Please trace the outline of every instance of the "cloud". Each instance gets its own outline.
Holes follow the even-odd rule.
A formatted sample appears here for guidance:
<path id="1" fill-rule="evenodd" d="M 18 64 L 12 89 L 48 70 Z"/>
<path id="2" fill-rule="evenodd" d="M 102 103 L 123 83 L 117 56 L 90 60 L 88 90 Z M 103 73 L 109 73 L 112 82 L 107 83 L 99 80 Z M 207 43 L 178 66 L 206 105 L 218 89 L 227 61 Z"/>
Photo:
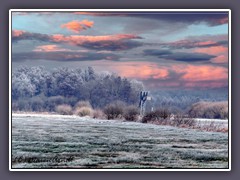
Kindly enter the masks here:
<path id="1" fill-rule="evenodd" d="M 146 80 L 150 78 L 153 79 L 167 79 L 169 75 L 168 69 L 160 68 L 155 64 L 146 62 L 136 63 L 128 62 L 122 63 L 118 62 L 116 66 L 111 68 L 113 68 L 115 72 L 117 72 L 122 76 L 129 78 L 136 78 L 142 80 Z"/>
<path id="2" fill-rule="evenodd" d="M 140 42 L 134 40 L 136 39 L 142 39 L 141 37 L 136 35 L 130 34 L 120 34 L 110 35 L 96 36 L 74 35 L 67 36 L 60 34 L 50 35 L 35 33 L 26 32 L 26 31 L 13 30 L 12 33 L 12 41 L 15 42 L 22 40 L 37 40 L 55 43 L 64 43 L 69 44 L 75 46 L 80 46 L 88 49 L 99 50 L 110 50 L 112 51 L 127 50 L 138 47 L 144 45 Z"/>
<path id="3" fill-rule="evenodd" d="M 50 40 L 49 35 L 37 33 L 33 33 L 20 30 L 12 30 L 12 41 L 15 42 L 23 40 L 35 40 L 44 41 L 48 41 Z"/>
<path id="4" fill-rule="evenodd" d="M 228 12 L 74 12 L 74 14 L 79 15 L 100 16 L 124 16 L 130 18 L 128 17 L 143 18 L 150 19 L 160 21 L 165 21 L 171 23 L 175 23 L 194 24 L 205 23 L 209 26 L 215 26 L 228 23 Z"/>
<path id="5" fill-rule="evenodd" d="M 79 52 L 63 51 L 59 51 L 50 50 L 46 51 L 39 51 L 27 52 L 17 53 L 13 53 L 12 57 L 12 61 L 15 62 L 23 61 L 28 60 L 42 60 L 57 61 L 61 62 L 78 61 L 86 61 L 105 60 L 112 60 L 110 61 L 118 60 L 119 58 L 119 56 L 114 54 L 108 53 L 104 53 L 84 52 Z"/>
<path id="6" fill-rule="evenodd" d="M 121 34 L 109 35 L 95 36 L 91 36 L 75 35 L 65 36 L 61 34 L 51 35 L 51 40 L 55 41 L 56 42 L 68 42 L 74 44 L 79 45 L 85 42 L 91 42 L 108 41 L 117 41 L 121 40 L 136 39 L 141 39 L 141 37 L 131 34 Z"/>
<path id="7" fill-rule="evenodd" d="M 150 49 L 146 49 L 148 50 L 144 50 L 144 55 L 157 56 L 159 58 L 172 60 L 179 61 L 189 62 L 204 61 L 209 61 L 211 59 L 216 57 L 216 56 L 203 53 L 196 53 L 178 52 L 173 52 L 169 50 L 164 50 Z"/>
<path id="8" fill-rule="evenodd" d="M 194 40 L 184 39 L 186 40 L 181 40 L 172 42 L 164 43 L 160 44 L 161 46 L 165 48 L 178 49 L 190 49 L 198 47 L 208 47 L 224 45 L 225 46 L 226 44 L 226 46 L 228 45 L 228 41 L 226 40 L 215 41 L 211 40 L 205 40 L 207 41 L 200 40 L 196 40 L 192 39 Z"/>
<path id="9" fill-rule="evenodd" d="M 227 87 L 228 85 L 228 69 L 223 67 L 216 66 L 210 65 L 197 65 L 181 64 L 175 65 L 177 64 L 170 66 L 162 66 L 158 68 L 162 69 L 166 69 L 168 72 L 168 77 L 164 79 L 155 79 L 150 77 L 147 79 L 143 80 L 145 84 L 149 87 L 156 88 L 189 88 L 193 89 L 200 88 L 216 88 Z"/>
<path id="10" fill-rule="evenodd" d="M 191 53 L 179 52 L 175 52 L 175 53 L 164 56 L 162 56 L 162 58 L 174 60 L 179 61 L 191 62 L 196 61 L 208 61 L 213 58 L 217 56 L 201 53 Z"/>
<path id="11" fill-rule="evenodd" d="M 109 50 L 114 51 L 123 50 L 127 50 L 141 46 L 142 46 L 142 43 L 135 41 L 131 40 L 134 39 L 141 39 L 141 37 L 135 35 L 129 34 L 118 34 L 114 35 L 96 36 L 87 36 L 73 35 L 69 36 L 59 35 L 53 35 L 50 39 L 54 42 L 66 43 L 69 44 L 76 46 L 80 46 L 88 49 L 101 50 Z"/>
<path id="12" fill-rule="evenodd" d="M 227 55 L 218 55 L 216 58 L 212 59 L 212 62 L 215 63 L 224 64 L 228 63 L 228 59 Z"/>
<path id="13" fill-rule="evenodd" d="M 223 67 L 208 65 L 191 65 L 187 64 L 189 65 L 177 65 L 173 66 L 174 71 L 178 73 L 183 73 L 182 77 L 181 77 L 183 81 L 193 82 L 212 81 L 227 80 L 228 78 L 228 69 Z"/>
<path id="14" fill-rule="evenodd" d="M 159 56 L 172 54 L 173 53 L 169 50 L 165 50 L 151 49 L 146 49 L 145 51 L 144 49 L 144 54 L 147 55 Z"/>
<path id="15" fill-rule="evenodd" d="M 99 50 L 103 50 L 116 51 L 127 50 L 141 46 L 142 46 L 142 43 L 136 41 L 128 40 L 122 40 L 118 41 L 104 41 L 90 42 L 86 42 L 81 45 L 83 47 L 89 49 Z"/>
<path id="16" fill-rule="evenodd" d="M 192 48 L 191 53 L 195 52 L 198 58 L 197 59 L 202 57 L 206 59 L 211 60 L 212 63 L 227 63 L 228 61 L 228 36 L 226 35 L 214 35 L 212 36 L 208 35 L 204 35 L 206 36 L 202 36 L 188 37 L 185 39 L 177 41 L 164 43 L 158 44 L 163 48 L 168 48 L 173 50 L 178 49 L 185 49 L 187 50 Z M 167 56 L 167 58 L 173 58 L 173 52 L 171 55 Z M 181 54 L 180 54 L 181 57 L 185 55 Z M 207 55 L 211 55 L 207 57 L 204 56 Z M 175 55 L 179 56 L 179 54 L 175 54 Z M 190 54 L 188 57 L 192 57 Z M 215 56 L 216 57 L 211 57 L 211 56 Z M 152 55 L 154 55 L 153 52 Z"/>
<path id="17" fill-rule="evenodd" d="M 60 46 L 54 45 L 41 45 L 43 46 L 38 46 L 32 51 L 39 52 L 49 52 L 64 51 L 69 51 L 66 49 L 58 47 Z"/>
<path id="18" fill-rule="evenodd" d="M 202 48 L 198 48 L 194 50 L 196 52 L 205 53 L 214 54 L 212 55 L 220 54 L 224 52 L 228 52 L 228 48 L 223 46 L 214 46 L 216 47 Z"/>
<path id="19" fill-rule="evenodd" d="M 65 24 L 62 24 L 61 27 L 64 28 L 65 28 L 75 33 L 80 33 L 80 31 L 86 30 L 92 27 L 93 27 L 94 22 L 92 21 L 85 20 L 79 21 L 75 20 L 70 22 L 69 22 Z"/>
<path id="20" fill-rule="evenodd" d="M 195 65 L 184 64 L 160 65 L 156 63 L 152 62 L 126 62 L 117 61 L 113 62 L 103 62 L 96 64 L 100 70 L 105 70 L 115 72 L 120 75 L 128 78 L 137 79 L 143 81 L 146 87 L 159 88 L 209 88 L 226 87 L 228 84 L 228 70 L 227 68 L 211 65 L 205 65 L 193 64 Z"/>
<path id="21" fill-rule="evenodd" d="M 211 62 L 216 63 L 228 63 L 228 48 L 223 46 L 216 46 L 214 47 L 202 48 L 198 48 L 194 50 L 194 52 L 205 53 L 206 53 L 216 56 L 216 57 L 211 60 Z"/>
<path id="22" fill-rule="evenodd" d="M 49 44 L 47 45 L 43 45 L 35 47 L 36 48 L 32 50 L 35 52 L 88 52 L 88 50 L 79 50 L 69 49 L 63 48 L 57 45 Z M 107 52 L 110 53 L 112 52 Z M 101 53 L 100 51 L 99 53 Z"/>

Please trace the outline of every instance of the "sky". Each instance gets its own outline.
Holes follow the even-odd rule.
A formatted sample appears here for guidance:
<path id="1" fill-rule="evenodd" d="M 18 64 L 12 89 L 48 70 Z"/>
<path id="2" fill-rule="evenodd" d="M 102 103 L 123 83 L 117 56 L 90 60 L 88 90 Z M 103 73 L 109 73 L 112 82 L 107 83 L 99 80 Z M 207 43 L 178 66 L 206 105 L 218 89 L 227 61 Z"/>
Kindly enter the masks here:
<path id="1" fill-rule="evenodd" d="M 146 89 L 201 89 L 224 88 L 228 87 L 228 12 L 122 12 L 117 11 L 113 12 L 12 12 L 12 65 L 13 69 L 22 66 L 44 66 L 50 70 L 58 67 L 81 68 L 85 68 L 91 66 L 96 70 L 100 72 L 104 71 L 113 72 L 123 77 L 140 80 L 144 83 Z"/>

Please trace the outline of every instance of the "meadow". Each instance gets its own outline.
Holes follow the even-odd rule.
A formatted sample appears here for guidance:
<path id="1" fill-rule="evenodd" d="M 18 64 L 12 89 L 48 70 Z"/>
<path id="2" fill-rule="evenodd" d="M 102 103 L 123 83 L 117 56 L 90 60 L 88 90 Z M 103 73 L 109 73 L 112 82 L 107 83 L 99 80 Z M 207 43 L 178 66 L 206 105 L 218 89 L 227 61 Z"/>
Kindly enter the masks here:
<path id="1" fill-rule="evenodd" d="M 202 168 L 228 168 L 228 134 L 219 132 L 208 132 L 195 129 L 178 128 L 169 126 L 163 126 L 151 124 L 146 124 L 134 122 L 128 122 L 120 120 L 108 120 L 92 119 L 88 117 L 53 115 L 19 114 L 13 114 L 12 119 L 12 168 L 84 168 L 154 168 Z"/>

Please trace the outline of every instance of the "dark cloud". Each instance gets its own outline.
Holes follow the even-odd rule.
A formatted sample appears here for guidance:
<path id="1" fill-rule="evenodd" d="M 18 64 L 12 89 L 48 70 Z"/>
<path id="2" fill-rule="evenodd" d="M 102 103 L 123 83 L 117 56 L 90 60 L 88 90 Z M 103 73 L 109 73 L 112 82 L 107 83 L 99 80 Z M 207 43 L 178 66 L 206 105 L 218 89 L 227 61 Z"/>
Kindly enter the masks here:
<path id="1" fill-rule="evenodd" d="M 143 43 L 137 41 L 129 40 L 121 40 L 117 41 L 108 41 L 90 42 L 86 42 L 80 45 L 80 46 L 88 49 L 99 50 L 105 50 L 114 51 L 127 50 L 135 48 L 143 45 Z"/>
<path id="2" fill-rule="evenodd" d="M 150 49 L 146 49 L 148 50 L 144 50 L 144 54 L 147 55 L 159 56 L 171 54 L 172 52 L 168 50 L 164 50 Z"/>
<path id="3" fill-rule="evenodd" d="M 23 40 L 34 40 L 45 41 L 49 41 L 50 39 L 49 35 L 37 33 L 33 33 L 20 30 L 13 30 L 12 33 L 12 42 L 15 42 Z"/>
<path id="4" fill-rule="evenodd" d="M 218 13 L 200 12 L 183 12 L 177 13 L 171 12 L 171 14 L 169 13 L 163 13 L 148 15 L 146 14 L 145 16 L 144 14 L 136 15 L 137 18 L 137 16 L 145 18 L 149 18 L 157 20 L 163 20 L 169 22 L 178 23 L 197 24 L 203 22 L 210 26 L 214 26 L 228 23 L 228 14 L 226 13 Z"/>
<path id="5" fill-rule="evenodd" d="M 84 52 L 86 53 L 80 52 L 71 52 L 65 51 L 67 52 L 61 51 L 63 52 L 29 52 L 17 53 L 13 53 L 12 57 L 12 61 L 15 62 L 19 61 L 32 60 L 42 60 L 61 61 L 65 62 L 70 61 L 82 61 L 101 60 L 113 60 L 111 61 L 118 60 L 119 58 L 119 56 L 114 54 L 108 53 L 102 53 Z"/>
<path id="6" fill-rule="evenodd" d="M 163 43 L 161 44 L 160 45 L 165 48 L 178 49 L 183 49 L 200 48 L 204 48 L 218 46 L 228 46 L 228 40 L 214 41 L 208 41 L 192 40 L 181 40 L 179 41 L 171 42 L 167 43 Z"/>
<path id="7" fill-rule="evenodd" d="M 60 34 L 54 35 L 49 35 L 36 33 L 32 33 L 24 31 L 18 30 L 13 30 L 12 33 L 12 42 L 15 42 L 23 40 L 36 40 L 49 42 L 53 43 L 64 44 L 70 44 L 70 45 L 83 47 L 88 49 L 97 50 L 110 50 L 112 51 L 127 50 L 138 47 L 144 45 L 140 42 L 132 39 L 143 39 L 140 37 L 135 35 L 129 34 L 118 34 L 114 35 L 96 36 L 87 36 L 79 35 L 69 36 L 65 36 Z"/>
<path id="8" fill-rule="evenodd" d="M 209 26 L 214 26 L 228 23 L 228 12 L 75 12 L 75 14 L 83 15 L 98 16 L 116 16 L 144 18 L 156 20 L 161 21 L 165 21 L 174 23 L 178 23 L 197 24 L 203 22 L 207 24 Z"/>
<path id="9" fill-rule="evenodd" d="M 209 61 L 211 59 L 216 57 L 216 56 L 203 53 L 194 53 L 178 52 L 174 52 L 167 50 L 147 49 L 149 50 L 144 50 L 144 55 L 146 55 L 155 56 L 159 58 L 172 60 L 179 61 L 190 62 L 205 61 Z"/>
<path id="10" fill-rule="evenodd" d="M 196 61 L 208 61 L 213 58 L 217 56 L 201 53 L 192 53 L 178 52 L 174 52 L 176 53 L 169 54 L 165 56 L 162 56 L 162 58 L 174 60 L 179 61 L 191 62 Z"/>

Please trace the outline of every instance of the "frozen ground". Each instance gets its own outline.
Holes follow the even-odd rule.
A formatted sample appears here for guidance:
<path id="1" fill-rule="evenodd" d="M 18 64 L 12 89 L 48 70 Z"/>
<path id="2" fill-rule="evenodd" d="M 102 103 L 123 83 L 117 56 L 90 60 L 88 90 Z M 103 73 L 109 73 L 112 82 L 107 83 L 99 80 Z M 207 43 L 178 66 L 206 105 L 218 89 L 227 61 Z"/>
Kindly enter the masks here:
<path id="1" fill-rule="evenodd" d="M 26 114 L 13 114 L 12 119 L 12 168 L 228 168 L 228 133 L 202 132 L 198 130 L 187 129 L 132 122 L 126 122 L 115 120 L 99 120 L 87 118 L 82 118 L 74 116 L 48 115 Z"/>

